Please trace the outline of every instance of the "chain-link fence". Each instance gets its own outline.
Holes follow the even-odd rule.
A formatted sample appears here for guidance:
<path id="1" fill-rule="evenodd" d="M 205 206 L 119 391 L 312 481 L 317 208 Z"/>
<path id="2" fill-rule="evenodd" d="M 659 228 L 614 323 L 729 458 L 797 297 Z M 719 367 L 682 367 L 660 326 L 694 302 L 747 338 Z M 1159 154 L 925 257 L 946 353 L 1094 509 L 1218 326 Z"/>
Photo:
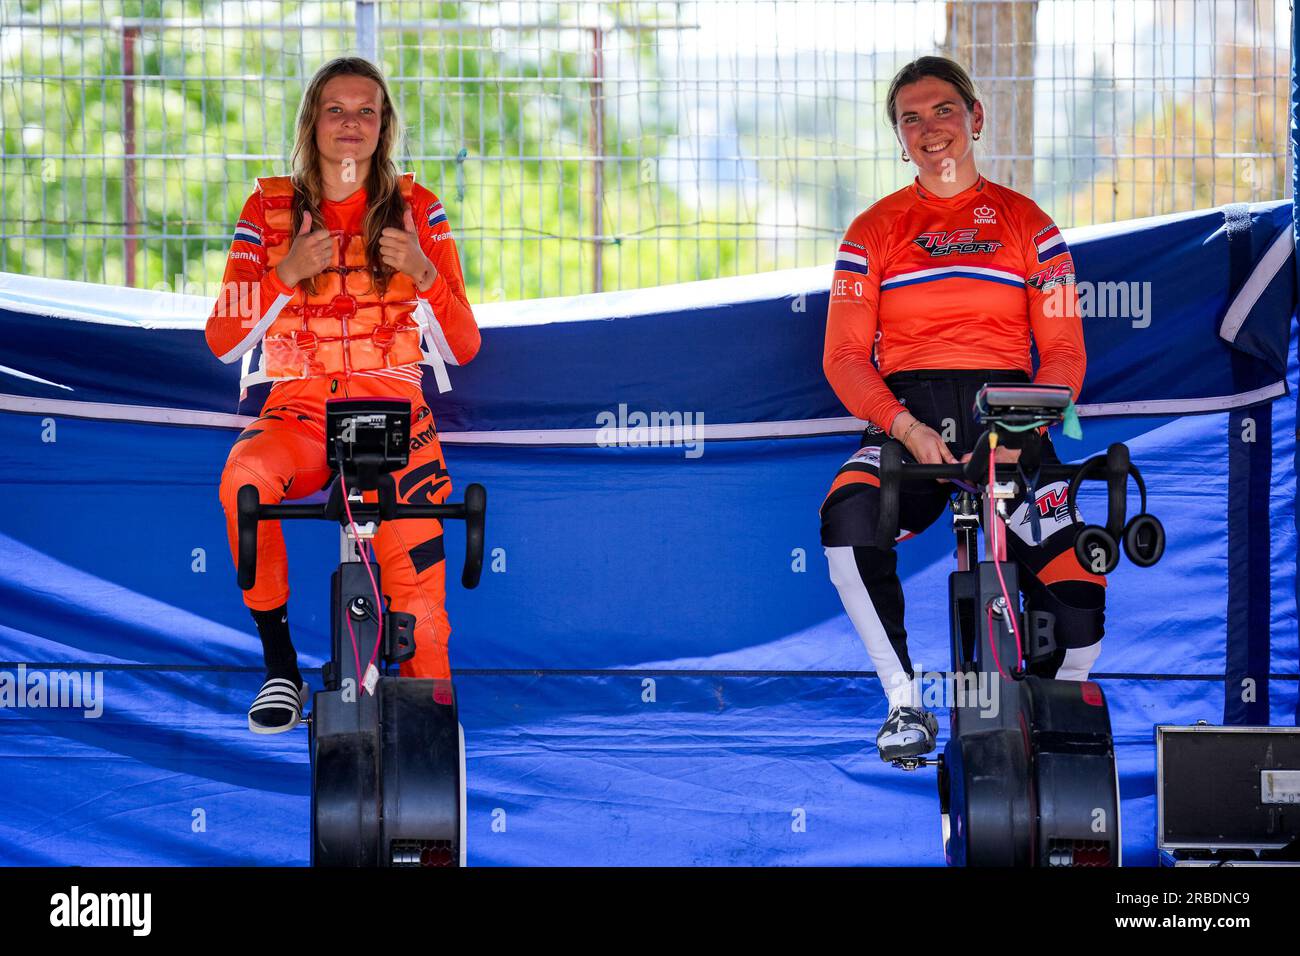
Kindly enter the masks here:
<path id="1" fill-rule="evenodd" d="M 333 55 L 361 54 L 377 62 L 388 77 L 405 132 L 400 164 L 443 198 L 461 251 L 472 301 L 487 301 L 628 288 L 830 262 L 839 236 L 856 213 L 912 178 L 884 116 L 885 91 L 896 68 L 919 54 L 947 53 L 971 69 L 989 114 L 979 159 L 984 174 L 1032 196 L 1066 227 L 1289 195 L 1289 10 L 1286 0 L 977 0 L 678 0 L 466 2 L 199 2 L 0 2 L 0 270 L 97 282 L 216 293 L 236 216 L 256 177 L 286 172 L 297 107 L 310 74 Z"/>

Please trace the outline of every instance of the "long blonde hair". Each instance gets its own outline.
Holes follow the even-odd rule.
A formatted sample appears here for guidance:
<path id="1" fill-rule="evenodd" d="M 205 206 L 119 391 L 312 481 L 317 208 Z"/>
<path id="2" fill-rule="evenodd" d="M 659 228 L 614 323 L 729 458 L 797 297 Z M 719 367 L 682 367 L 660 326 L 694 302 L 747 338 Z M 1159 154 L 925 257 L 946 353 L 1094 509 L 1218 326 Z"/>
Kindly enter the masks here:
<path id="1" fill-rule="evenodd" d="M 392 160 L 402 133 L 387 84 L 380 70 L 367 60 L 357 57 L 337 57 L 320 67 L 309 82 L 299 107 L 296 123 L 296 139 L 291 156 L 291 178 L 294 188 L 292 215 L 293 236 L 297 234 L 306 212 L 310 210 L 314 228 L 324 223 L 320 206 L 324 193 L 320 151 L 316 141 L 315 129 L 325 84 L 334 77 L 352 75 L 369 78 L 379 85 L 382 94 L 380 134 L 365 183 L 367 206 L 362 228 L 365 239 L 366 255 L 377 289 L 383 293 L 394 270 L 382 262 L 379 246 L 382 230 L 390 225 L 402 229 L 406 207 L 399 190 L 400 173 Z M 310 293 L 316 294 L 315 276 L 304 280 Z"/>

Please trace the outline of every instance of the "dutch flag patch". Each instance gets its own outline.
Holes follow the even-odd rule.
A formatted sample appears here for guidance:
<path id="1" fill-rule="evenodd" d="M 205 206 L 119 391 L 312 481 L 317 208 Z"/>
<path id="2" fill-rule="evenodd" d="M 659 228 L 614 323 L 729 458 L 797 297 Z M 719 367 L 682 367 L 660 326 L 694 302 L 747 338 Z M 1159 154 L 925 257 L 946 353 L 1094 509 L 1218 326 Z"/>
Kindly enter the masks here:
<path id="1" fill-rule="evenodd" d="M 839 248 L 834 268 L 835 271 L 846 271 L 865 276 L 868 272 L 868 259 L 865 247 L 853 242 L 844 241 Z"/>
<path id="2" fill-rule="evenodd" d="M 440 200 L 429 207 L 427 215 L 427 222 L 430 227 L 435 227 L 440 224 L 447 222 L 447 216 Z"/>
<path id="3" fill-rule="evenodd" d="M 234 242 L 244 242 L 258 246 L 263 246 L 262 235 L 260 229 L 252 223 L 241 218 L 237 223 L 233 238 Z"/>
<path id="4" fill-rule="evenodd" d="M 1043 263 L 1067 250 L 1067 245 L 1059 230 L 1055 225 L 1051 225 L 1038 233 L 1034 238 L 1039 263 Z"/>

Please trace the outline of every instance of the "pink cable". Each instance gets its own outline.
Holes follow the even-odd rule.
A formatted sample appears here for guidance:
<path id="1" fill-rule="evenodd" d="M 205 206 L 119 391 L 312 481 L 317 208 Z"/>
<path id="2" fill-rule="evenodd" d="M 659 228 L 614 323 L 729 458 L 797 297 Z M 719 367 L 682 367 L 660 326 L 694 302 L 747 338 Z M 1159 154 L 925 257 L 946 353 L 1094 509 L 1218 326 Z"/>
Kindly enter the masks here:
<path id="1" fill-rule="evenodd" d="M 348 491 L 342 469 L 340 469 L 340 483 L 342 487 L 343 501 L 351 530 L 374 590 L 378 612 L 378 636 L 364 672 L 360 668 L 359 651 L 351 622 L 351 615 L 347 608 L 343 608 L 354 652 L 354 660 L 358 680 L 364 687 L 364 674 L 368 672 L 376 657 L 383 635 L 383 605 L 367 553 L 367 549 L 356 536 L 356 524 L 351 513 L 348 498 Z"/>

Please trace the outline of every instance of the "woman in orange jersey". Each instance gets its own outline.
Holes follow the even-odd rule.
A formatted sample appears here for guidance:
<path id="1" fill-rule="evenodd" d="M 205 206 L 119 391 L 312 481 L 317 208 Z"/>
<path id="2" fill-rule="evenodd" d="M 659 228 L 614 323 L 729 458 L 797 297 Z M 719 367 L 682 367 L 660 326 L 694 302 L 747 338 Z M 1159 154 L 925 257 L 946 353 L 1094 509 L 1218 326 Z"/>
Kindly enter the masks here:
<path id="1" fill-rule="evenodd" d="M 888 435 L 905 444 L 905 461 L 938 464 L 968 459 L 980 430 L 971 413 L 975 392 L 989 380 L 1065 385 L 1078 397 L 1086 364 L 1071 255 L 1057 227 L 1032 200 L 979 175 L 974 150 L 986 120 L 971 80 L 963 68 L 945 57 L 923 57 L 903 67 L 892 81 L 886 106 L 905 161 L 917 164 L 915 182 L 873 204 L 850 224 L 837 254 L 827 320 L 824 367 L 829 382 L 849 411 L 869 423 L 859 451 L 840 469 L 821 508 L 822 538 L 832 580 L 887 692 L 890 709 L 876 741 L 884 761 L 928 752 L 935 747 L 936 718 L 922 708 L 907 644 L 895 541 L 877 541 L 879 447 Z M 1105 579 L 1082 569 L 1072 551 L 1077 530 L 1064 507 L 1064 481 L 1041 486 L 1032 502 L 1023 495 L 1011 505 L 1009 553 L 1020 564 L 1027 604 L 1056 614 L 1058 651 L 1043 670 L 1045 676 L 1085 680 L 1098 655 L 1103 631 Z M 923 531 L 946 511 L 951 485 L 902 488 L 899 541 Z M 1020 452 L 998 448 L 999 461 L 1016 461 Z M 1045 435 L 1043 461 L 1057 460 Z M 1040 354 L 1036 372 L 1031 364 L 1031 342 Z"/>
<path id="2" fill-rule="evenodd" d="M 421 389 L 421 365 L 464 364 L 477 354 L 480 340 L 445 211 L 435 195 L 393 164 L 400 127 L 383 74 L 363 58 L 338 58 L 324 65 L 309 82 L 299 110 L 291 176 L 261 178 L 240 212 L 217 305 L 207 322 L 206 341 L 221 361 L 231 364 L 256 349 L 261 361 L 240 383 L 274 382 L 260 414 L 234 441 L 221 477 L 220 492 L 232 555 L 237 556 L 237 490 L 246 483 L 257 485 L 262 504 L 313 494 L 331 479 L 324 452 L 324 405 L 330 397 L 387 397 L 411 400 L 411 450 L 407 467 L 394 475 L 401 503 L 441 503 L 452 489 L 433 421 Z M 448 678 L 442 525 L 435 518 L 382 523 L 373 541 L 392 609 L 415 616 L 416 655 L 401 667 L 403 676 Z M 243 593 L 262 640 L 267 676 L 249 711 L 249 729 L 259 734 L 284 732 L 299 723 L 309 689 L 300 676 L 288 626 L 288 581 L 285 548 L 279 522 L 259 523 L 256 587 Z"/>

